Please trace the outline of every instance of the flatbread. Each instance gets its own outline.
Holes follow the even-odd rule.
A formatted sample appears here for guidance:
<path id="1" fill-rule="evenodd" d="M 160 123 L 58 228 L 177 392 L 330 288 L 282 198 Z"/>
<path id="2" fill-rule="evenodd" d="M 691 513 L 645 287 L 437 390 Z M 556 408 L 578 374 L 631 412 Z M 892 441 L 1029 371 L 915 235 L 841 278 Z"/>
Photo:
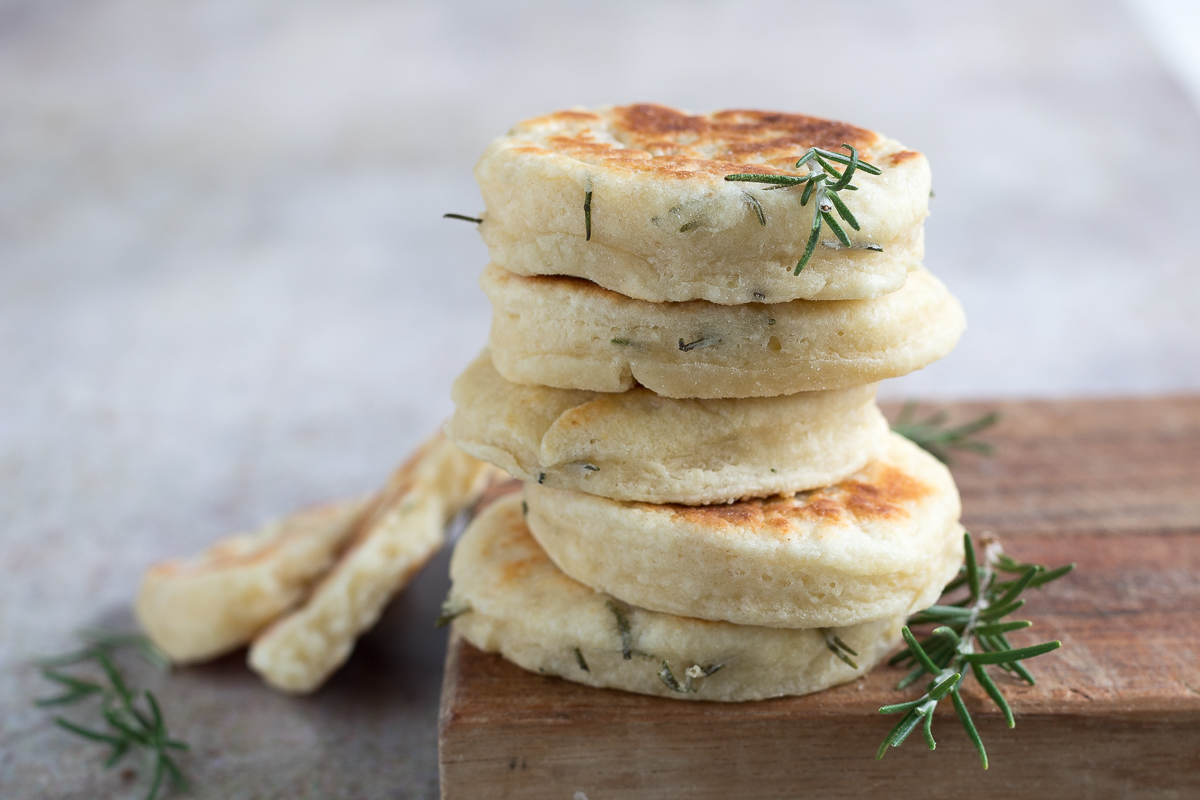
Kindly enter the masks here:
<path id="1" fill-rule="evenodd" d="M 888 425 L 874 401 L 876 385 L 765 398 L 693 400 L 663 398 L 641 387 L 614 394 L 515 384 L 498 375 L 486 350 L 455 382 L 452 395 L 457 408 L 445 431 L 464 451 L 496 465 L 515 477 L 550 487 L 577 490 L 610 498 L 655 503 L 706 504 L 806 490 L 835 483 L 855 472 L 887 447 Z"/>
<path id="2" fill-rule="evenodd" d="M 626 296 L 654 302 L 702 299 L 721 304 L 872 298 L 896 290 L 905 282 L 908 263 L 923 258 L 923 222 L 927 215 L 931 177 L 925 157 L 880 134 L 843 123 L 794 114 L 739 109 L 696 115 L 656 105 L 642 105 L 566 110 L 524 121 L 489 146 L 474 169 L 487 208 L 479 229 L 494 262 L 516 273 L 570 275 L 587 279 Z M 843 225 L 853 247 L 843 249 L 827 226 L 810 262 L 798 276 L 792 273 L 809 239 L 815 204 L 801 205 L 802 188 L 770 189 L 761 184 L 724 181 L 725 175 L 748 172 L 805 175 L 808 167 L 795 168 L 795 162 L 811 146 L 844 153 L 843 142 L 855 146 L 882 174 L 856 173 L 852 180 L 859 190 L 838 193 L 860 223 L 859 232 Z M 583 208 L 590 190 L 590 237 Z"/>
<path id="3" fill-rule="evenodd" d="M 458 543 L 451 564 L 452 589 L 446 608 L 455 614 L 454 630 L 478 649 L 499 653 L 522 668 L 589 685 L 686 700 L 739 701 L 809 693 L 854 679 L 874 666 L 896 643 L 905 620 L 902 615 L 829 630 L 756 627 L 686 618 L 632 607 L 574 581 L 558 570 L 529 534 L 522 519 L 520 497 L 511 496 L 495 503 L 474 520 Z M 852 668 L 829 650 L 835 636 L 857 653 Z"/>
<path id="4" fill-rule="evenodd" d="M 809 391 L 846 388 L 906 374 L 950 353 L 966 326 L 962 308 L 944 285 L 916 263 L 902 289 L 872 300 L 813 301 L 729 306 L 698 300 L 685 303 L 653 303 L 631 299 L 576 278 L 518 276 L 493 264 L 486 268 L 480 281 L 494 308 L 489 347 L 496 370 L 511 382 L 604 392 L 623 392 L 638 383 L 660 395 L 677 398 L 767 397 Z"/>
<path id="5" fill-rule="evenodd" d="M 423 445 L 392 477 L 356 531 L 348 550 L 309 596 L 303 606 L 278 620 L 254 639 L 248 657 L 249 665 L 274 687 L 287 692 L 306 693 L 317 689 L 348 657 L 358 636 L 373 626 L 385 606 L 444 544 L 446 524 L 461 510 L 472 503 L 499 471 L 464 453 L 440 433 Z"/>
<path id="6" fill-rule="evenodd" d="M 175 663 L 182 664 L 209 660 L 243 646 L 272 621 L 301 602 L 321 576 L 331 568 L 353 534 L 368 505 L 367 500 L 356 500 L 310 508 L 270 523 L 253 532 L 226 537 L 195 557 L 158 562 L 145 572 L 134 608 L 139 624 L 148 637 Z"/>
<path id="7" fill-rule="evenodd" d="M 582 583 L 634 605 L 666 613 L 752 625 L 804 628 L 838 626 L 910 613 L 931 605 L 962 564 L 963 550 L 959 496 L 949 471 L 932 456 L 897 434 L 892 433 L 886 453 L 840 484 L 809 492 L 724 505 L 697 507 L 620 502 L 583 493 L 525 484 L 529 528 L 561 570 Z"/>

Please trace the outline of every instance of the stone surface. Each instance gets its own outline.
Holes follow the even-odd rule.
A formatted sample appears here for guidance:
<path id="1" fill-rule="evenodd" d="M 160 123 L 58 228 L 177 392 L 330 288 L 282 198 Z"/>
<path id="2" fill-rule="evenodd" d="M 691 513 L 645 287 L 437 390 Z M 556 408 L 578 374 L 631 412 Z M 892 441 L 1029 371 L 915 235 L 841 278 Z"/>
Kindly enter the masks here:
<path id="1" fill-rule="evenodd" d="M 996 397 L 1175 392 L 1200 389 L 1200 324 L 1193 310 L 1200 283 L 1188 234 L 1200 211 L 1200 118 L 1123 7 L 1106 1 L 851 4 L 819 13 L 849 39 L 814 58 L 799 43 L 812 11 L 790 2 L 626 3 L 576 7 L 536 0 L 503 6 L 210 0 L 178 3 L 25 1 L 0 3 L 0 479 L 0 797 L 138 797 L 145 778 L 99 771 L 99 749 L 58 732 L 29 701 L 46 690 L 28 659 L 67 648 L 78 625 L 124 621 L 141 570 L 154 559 L 199 549 L 212 539 L 300 505 L 368 490 L 449 412 L 448 384 L 484 342 L 489 312 L 475 282 L 485 251 L 468 224 L 440 220 L 441 212 L 480 210 L 469 168 L 489 138 L 520 118 L 569 104 L 654 100 L 701 110 L 739 105 L 806 110 L 875 127 L 929 153 L 936 177 L 927 262 L 963 300 L 972 326 L 951 358 L 884 389 L 892 396 Z M 284 698 L 263 688 L 236 657 L 164 678 L 130 664 L 131 674 L 158 691 L 173 728 L 196 748 L 184 761 L 199 797 L 436 797 L 435 716 L 443 638 L 428 626 L 445 585 L 443 560 L 397 603 L 329 687 L 309 699 Z"/>

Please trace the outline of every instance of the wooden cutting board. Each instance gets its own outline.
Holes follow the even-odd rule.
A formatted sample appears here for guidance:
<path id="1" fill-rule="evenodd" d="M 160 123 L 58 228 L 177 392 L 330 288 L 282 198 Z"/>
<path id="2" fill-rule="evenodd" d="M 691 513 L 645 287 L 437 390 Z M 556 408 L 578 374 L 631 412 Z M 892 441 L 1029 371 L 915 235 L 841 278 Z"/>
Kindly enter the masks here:
<path id="1" fill-rule="evenodd" d="M 1003 421 L 985 436 L 997 445 L 996 458 L 959 457 L 954 466 L 969 530 L 996 533 L 1013 557 L 1054 566 L 1077 561 L 1075 573 L 1028 596 L 1027 615 L 1036 625 L 1013 636 L 1015 646 L 1057 638 L 1064 647 L 1030 662 L 1037 686 L 998 678 L 1018 717 L 1013 731 L 972 680 L 965 694 L 988 750 L 992 766 L 985 772 L 947 702 L 933 723 L 938 749 L 930 753 L 917 735 L 876 762 L 875 751 L 896 718 L 878 715 L 879 706 L 919 696 L 921 689 L 893 690 L 903 671 L 881 666 L 859 681 L 810 696 L 739 704 L 684 702 L 595 689 L 529 673 L 454 638 L 449 644 L 439 730 L 442 797 L 447 800 L 501 798 L 536 800 L 811 798 L 1200 798 L 1200 397 L 1148 399 L 956 404 L 949 409 L 956 420 L 999 408 Z"/>

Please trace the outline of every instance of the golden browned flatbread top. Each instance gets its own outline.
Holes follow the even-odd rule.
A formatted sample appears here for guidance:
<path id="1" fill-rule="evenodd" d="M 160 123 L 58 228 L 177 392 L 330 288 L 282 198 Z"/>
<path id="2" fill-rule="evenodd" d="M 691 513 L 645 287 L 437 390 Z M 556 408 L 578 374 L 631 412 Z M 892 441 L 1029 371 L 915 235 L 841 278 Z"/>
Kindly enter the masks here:
<path id="1" fill-rule="evenodd" d="M 479 229 L 494 263 L 521 275 L 569 275 L 584 278 L 627 296 L 655 302 L 703 299 L 722 304 L 872 298 L 901 288 L 909 265 L 923 256 L 923 224 L 928 208 L 930 173 L 925 157 L 878 133 L 842 122 L 773 111 L 732 110 L 695 114 L 651 104 L 561 110 L 521 122 L 489 146 L 474 170 L 486 207 Z M 809 240 L 816 203 L 804 201 L 803 186 L 782 187 L 725 179 L 738 173 L 808 175 L 811 165 L 795 166 L 811 146 L 849 156 L 843 145 L 853 146 L 880 174 L 857 171 L 838 196 L 857 222 L 844 226 L 845 241 L 826 228 L 800 275 L 793 272 Z"/>
<path id="2" fill-rule="evenodd" d="M 531 119 L 515 127 L 512 134 L 542 131 L 541 148 L 589 163 L 623 167 L 634 171 L 650 173 L 662 178 L 691 177 L 701 172 L 719 176 L 738 172 L 793 173 L 796 159 L 812 146 L 837 152 L 846 143 L 860 150 L 868 161 L 880 144 L 888 141 L 876 133 L 850 124 L 805 115 L 755 110 L 726 110 L 703 114 L 691 114 L 657 104 L 636 104 L 599 111 L 569 109 Z M 887 155 L 891 164 L 918 157 L 913 151 L 896 150 Z M 530 152 L 539 145 L 529 144 Z"/>

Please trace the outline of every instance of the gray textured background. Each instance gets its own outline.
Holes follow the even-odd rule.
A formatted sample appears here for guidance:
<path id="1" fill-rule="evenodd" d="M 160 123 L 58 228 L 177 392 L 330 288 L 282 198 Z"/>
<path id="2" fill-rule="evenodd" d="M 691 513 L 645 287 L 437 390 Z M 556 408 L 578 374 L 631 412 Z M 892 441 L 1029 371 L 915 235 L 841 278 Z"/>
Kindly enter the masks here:
<path id="1" fill-rule="evenodd" d="M 519 119 L 566 105 L 651 100 L 699 110 L 738 106 L 790 109 L 848 120 L 883 131 L 930 155 L 937 194 L 928 226 L 928 265 L 963 299 L 972 325 L 952 357 L 885 388 L 890 396 L 1050 396 L 1179 392 L 1200 390 L 1200 280 L 1193 234 L 1200 209 L 1200 120 L 1187 92 L 1200 84 L 1182 3 L 1144 0 L 1134 9 L 1107 1 L 846 3 L 836 7 L 793 2 L 504 3 L 114 2 L 0 2 L 0 654 L 0 797 L 135 797 L 141 777 L 97 770 L 99 749 L 58 732 L 28 702 L 45 689 L 27 659 L 68 647 L 73 628 L 95 622 L 124 623 L 140 572 L 152 559 L 197 550 L 216 537 L 301 505 L 368 490 L 449 412 L 448 384 L 485 341 L 489 312 L 475 281 L 486 254 L 471 225 L 440 220 L 441 212 L 480 210 L 470 168 L 487 141 Z M 130 663 L 131 675 L 158 690 L 174 728 L 196 748 L 185 761 L 198 797 L 436 797 L 435 713 L 442 638 L 428 626 L 444 588 L 444 558 L 401 598 L 330 686 L 310 699 L 289 699 L 264 690 L 235 657 L 163 678 Z M 805 46 L 815 14 L 827 44 Z"/>

